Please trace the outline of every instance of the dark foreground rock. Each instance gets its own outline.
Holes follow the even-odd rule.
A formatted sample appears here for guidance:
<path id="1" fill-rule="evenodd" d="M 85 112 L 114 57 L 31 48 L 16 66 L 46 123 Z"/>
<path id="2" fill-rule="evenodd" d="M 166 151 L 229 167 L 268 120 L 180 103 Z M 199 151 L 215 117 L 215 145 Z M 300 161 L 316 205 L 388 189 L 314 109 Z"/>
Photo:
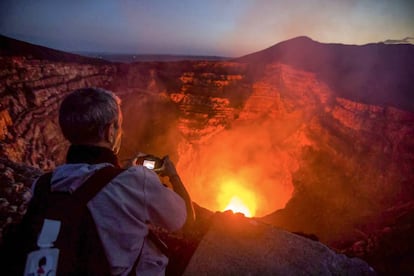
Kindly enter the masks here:
<path id="1" fill-rule="evenodd" d="M 356 226 L 354 233 L 348 239 L 344 238 L 340 239 L 336 242 L 328 244 L 331 247 L 348 256 L 352 256 L 361 258 L 368 262 L 380 275 L 414 275 L 414 241 L 413 237 L 414 229 L 414 201 L 400 204 L 386 210 L 376 219 L 366 219 L 371 223 L 364 225 Z"/>
<path id="2" fill-rule="evenodd" d="M 201 241 L 197 249 L 194 253 L 183 275 L 376 275 L 375 270 L 359 258 L 350 258 L 342 254 L 337 254 L 322 243 L 271 226 L 243 216 L 225 213 L 216 215 L 213 219 L 211 227 Z"/>
<path id="3" fill-rule="evenodd" d="M 8 160 L 0 156 L 0 244 L 1 242 L 4 228 L 11 223 L 18 222 L 26 211 L 28 200 L 31 196 L 31 185 L 34 179 L 41 175 L 42 171 L 35 168 L 31 167 Z"/>

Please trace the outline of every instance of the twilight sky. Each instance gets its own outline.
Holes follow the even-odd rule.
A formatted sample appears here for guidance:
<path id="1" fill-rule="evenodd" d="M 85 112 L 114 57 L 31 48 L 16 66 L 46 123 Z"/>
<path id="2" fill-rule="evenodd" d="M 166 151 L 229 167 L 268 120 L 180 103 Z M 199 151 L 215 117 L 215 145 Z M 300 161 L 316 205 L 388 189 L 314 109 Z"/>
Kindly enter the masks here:
<path id="1" fill-rule="evenodd" d="M 80 51 L 155 54 L 213 55 L 236 57 L 264 49 L 277 43 L 298 36 L 305 35 L 317 41 L 351 44 L 363 44 L 382 41 L 389 39 L 401 40 L 408 37 L 414 37 L 414 1 L 409 0 L 181 0 L 10 0 L 0 0 L 0 34 L 53 48 L 69 51 Z"/>

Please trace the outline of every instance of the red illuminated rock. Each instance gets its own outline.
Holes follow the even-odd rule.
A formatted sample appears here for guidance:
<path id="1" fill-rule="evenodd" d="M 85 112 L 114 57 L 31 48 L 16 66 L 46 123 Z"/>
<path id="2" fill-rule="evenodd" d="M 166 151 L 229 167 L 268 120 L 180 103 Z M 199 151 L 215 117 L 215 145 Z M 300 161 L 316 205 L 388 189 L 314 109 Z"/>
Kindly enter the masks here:
<path id="1" fill-rule="evenodd" d="M 64 141 L 57 124 L 57 109 L 62 98 L 69 92 L 75 89 L 87 86 L 107 86 L 116 72 L 116 67 L 111 64 L 64 53 L 11 40 L 7 40 L 2 36 L 2 50 L 3 56 L 0 56 L 0 96 L 0 108 L 4 108 L 0 121 L 2 128 L 0 137 L 3 143 L 0 149 L 1 154 L 16 162 L 22 162 L 43 169 L 50 169 L 63 160 L 64 156 Z"/>

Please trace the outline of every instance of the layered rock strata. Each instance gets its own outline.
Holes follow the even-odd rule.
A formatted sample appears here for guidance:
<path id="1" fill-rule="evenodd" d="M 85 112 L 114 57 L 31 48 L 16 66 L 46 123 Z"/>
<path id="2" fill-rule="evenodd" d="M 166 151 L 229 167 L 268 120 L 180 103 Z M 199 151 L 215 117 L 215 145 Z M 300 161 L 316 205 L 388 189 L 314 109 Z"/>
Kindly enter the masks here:
<path id="1" fill-rule="evenodd" d="M 46 60 L 39 60 L 22 57 L 0 57 L 0 109 L 0 121 L 1 129 L 0 136 L 2 143 L 1 154 L 16 162 L 20 162 L 43 169 L 50 169 L 63 160 L 65 147 L 64 140 L 60 133 L 57 121 L 57 112 L 58 106 L 63 97 L 69 92 L 82 87 L 90 86 L 107 87 L 116 72 L 116 68 L 112 65 L 94 65 L 65 62 L 50 62 Z"/>

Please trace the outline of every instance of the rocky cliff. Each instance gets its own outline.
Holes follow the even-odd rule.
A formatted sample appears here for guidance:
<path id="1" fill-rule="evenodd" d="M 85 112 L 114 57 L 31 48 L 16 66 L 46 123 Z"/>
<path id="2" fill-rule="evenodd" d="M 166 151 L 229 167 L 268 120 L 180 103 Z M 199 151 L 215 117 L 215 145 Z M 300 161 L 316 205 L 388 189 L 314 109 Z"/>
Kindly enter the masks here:
<path id="1" fill-rule="evenodd" d="M 234 60 L 215 61 L 149 62 L 120 64 L 94 60 L 24 44 L 2 38 L 3 44 L 0 59 L 0 147 L 5 176 L 19 172 L 22 165 L 47 170 L 63 162 L 67 144 L 59 132 L 56 113 L 60 101 L 69 91 L 86 86 L 98 86 L 113 90 L 123 99 L 125 136 L 120 159 L 127 159 L 138 151 L 161 155 L 170 154 L 177 163 L 177 167 L 195 202 L 213 211 L 224 209 L 234 194 L 249 202 L 253 215 L 265 222 L 291 231 L 315 234 L 321 241 L 347 253 L 368 259 L 380 266 L 384 241 L 391 237 L 396 241 L 393 256 L 404 256 L 397 265 L 405 265 L 413 259 L 409 243 L 402 248 L 395 236 L 411 238 L 413 206 L 414 123 L 412 86 L 414 47 L 406 45 L 379 45 L 355 46 L 322 44 L 303 38 L 281 43 L 264 51 Z M 23 181 L 5 177 L 3 184 L 2 226 L 10 222 L 9 212 L 16 215 L 22 202 L 17 196 L 24 194 L 32 178 L 39 174 L 32 171 Z M 391 262 L 389 267 L 379 267 L 388 273 L 395 263 Z M 409 265 L 404 271 L 413 271 Z"/>
<path id="2" fill-rule="evenodd" d="M 57 123 L 57 112 L 59 103 L 67 93 L 81 87 L 90 86 L 108 86 L 116 72 L 116 67 L 111 64 L 64 53 L 41 47 L 35 47 L 29 44 L 1 37 L 2 46 L 0 60 L 0 124 L 1 128 L 0 137 L 1 141 L 0 150 L 2 156 L 7 156 L 11 161 L 24 163 L 42 169 L 50 169 L 62 162 L 65 153 L 64 140 L 59 131 Z"/>

